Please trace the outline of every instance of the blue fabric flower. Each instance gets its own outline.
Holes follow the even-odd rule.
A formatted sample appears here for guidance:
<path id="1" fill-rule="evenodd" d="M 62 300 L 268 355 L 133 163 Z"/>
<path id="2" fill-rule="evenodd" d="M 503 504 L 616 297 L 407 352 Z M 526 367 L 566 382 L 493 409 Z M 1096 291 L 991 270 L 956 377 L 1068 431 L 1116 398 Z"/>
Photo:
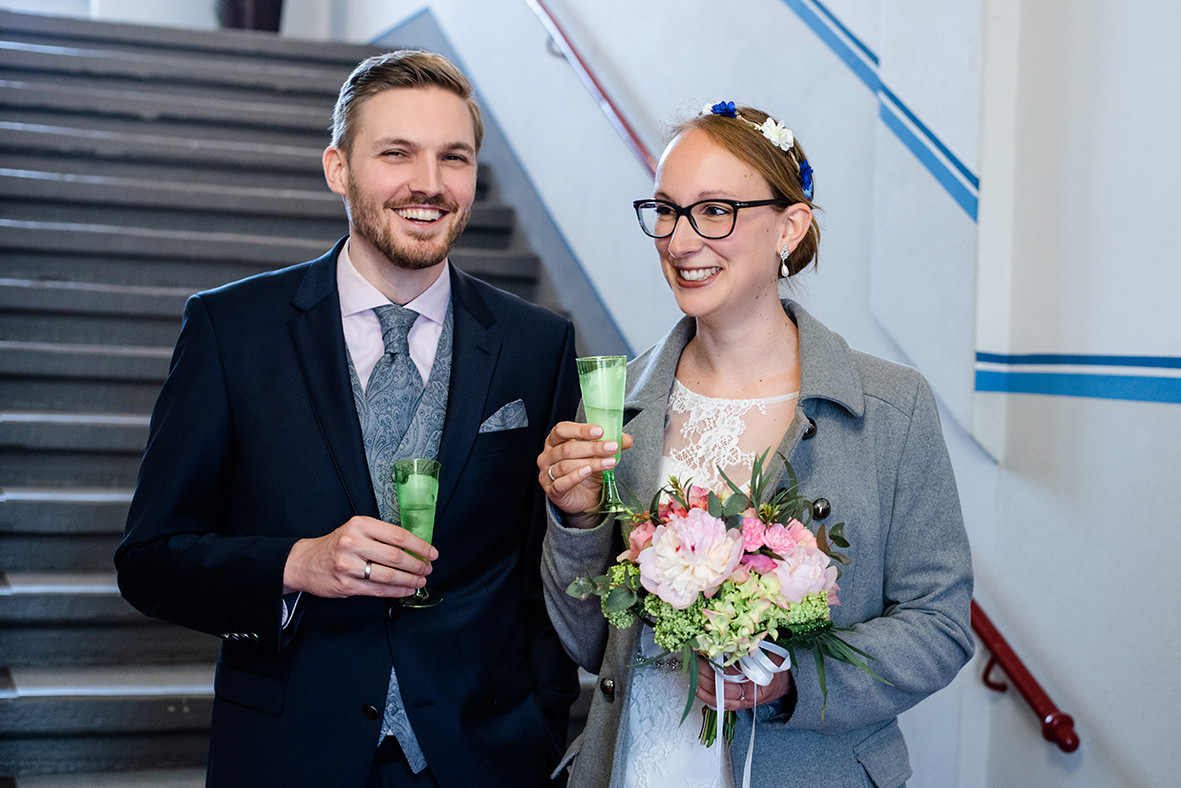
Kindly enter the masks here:
<path id="1" fill-rule="evenodd" d="M 726 117 L 735 118 L 737 117 L 737 113 L 734 101 L 727 102 L 723 101 L 713 105 L 709 110 L 714 114 Z"/>
<path id="2" fill-rule="evenodd" d="M 803 160 L 800 164 L 799 176 L 805 197 L 810 200 L 813 198 L 813 170 L 807 160 Z"/>

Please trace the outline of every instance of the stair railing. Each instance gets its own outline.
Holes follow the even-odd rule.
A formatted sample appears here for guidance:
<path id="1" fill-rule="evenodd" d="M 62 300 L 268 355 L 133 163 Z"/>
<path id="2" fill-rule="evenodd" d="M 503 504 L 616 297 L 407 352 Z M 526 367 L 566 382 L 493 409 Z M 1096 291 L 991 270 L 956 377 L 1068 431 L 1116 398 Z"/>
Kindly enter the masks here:
<path id="1" fill-rule="evenodd" d="M 1042 723 L 1043 736 L 1067 753 L 1079 748 L 1079 738 L 1074 729 L 1074 719 L 1056 706 L 977 603 L 971 600 L 971 626 L 990 655 L 982 676 L 983 685 L 994 691 L 1005 692 L 1009 686 L 992 678 L 992 670 L 998 667 L 1006 673 Z M 569 63 L 628 147 L 650 174 L 655 175 L 656 161 L 616 105 L 610 98 L 542 0 L 525 0 L 528 5 L 548 32 L 553 43 Z"/>

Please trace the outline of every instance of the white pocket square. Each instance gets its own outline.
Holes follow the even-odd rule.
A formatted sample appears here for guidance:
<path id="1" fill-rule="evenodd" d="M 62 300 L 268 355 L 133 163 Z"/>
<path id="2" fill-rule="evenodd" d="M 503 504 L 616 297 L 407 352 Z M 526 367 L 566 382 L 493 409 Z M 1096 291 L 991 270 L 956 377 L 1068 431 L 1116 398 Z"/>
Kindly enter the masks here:
<path id="1" fill-rule="evenodd" d="M 503 406 L 482 423 L 478 431 L 480 433 L 487 433 L 522 428 L 529 425 L 525 404 L 520 398 Z"/>

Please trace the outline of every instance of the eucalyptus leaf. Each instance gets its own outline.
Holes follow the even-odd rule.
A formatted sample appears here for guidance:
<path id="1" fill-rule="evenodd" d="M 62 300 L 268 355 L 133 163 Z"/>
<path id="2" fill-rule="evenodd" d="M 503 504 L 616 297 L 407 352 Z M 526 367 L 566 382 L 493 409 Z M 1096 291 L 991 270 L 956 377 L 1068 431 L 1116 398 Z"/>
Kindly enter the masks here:
<path id="1" fill-rule="evenodd" d="M 638 599 L 636 592 L 628 588 L 616 586 L 604 597 L 602 605 L 604 612 L 611 613 L 625 611 L 634 605 Z"/>

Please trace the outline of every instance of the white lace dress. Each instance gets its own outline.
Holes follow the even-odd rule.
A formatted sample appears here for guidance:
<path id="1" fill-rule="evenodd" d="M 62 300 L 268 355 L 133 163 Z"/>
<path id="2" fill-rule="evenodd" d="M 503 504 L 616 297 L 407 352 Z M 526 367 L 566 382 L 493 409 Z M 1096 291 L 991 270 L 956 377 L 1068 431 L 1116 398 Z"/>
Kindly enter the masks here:
<path id="1" fill-rule="evenodd" d="M 718 470 L 719 465 L 737 485 L 748 485 L 752 461 L 769 447 L 776 447 L 790 425 L 795 408 L 796 392 L 763 399 L 732 400 L 711 398 L 695 393 L 676 380 L 668 405 L 662 468 L 664 479 L 673 474 L 684 484 L 692 483 L 720 493 L 729 489 Z M 688 675 L 673 661 L 635 670 L 628 709 L 626 788 L 730 788 L 732 781 L 728 750 L 720 746 L 705 748 L 698 740 L 702 721 L 702 703 L 697 700 L 682 726 L 680 720 L 689 690 Z M 643 625 L 637 660 L 659 654 L 651 629 Z"/>

